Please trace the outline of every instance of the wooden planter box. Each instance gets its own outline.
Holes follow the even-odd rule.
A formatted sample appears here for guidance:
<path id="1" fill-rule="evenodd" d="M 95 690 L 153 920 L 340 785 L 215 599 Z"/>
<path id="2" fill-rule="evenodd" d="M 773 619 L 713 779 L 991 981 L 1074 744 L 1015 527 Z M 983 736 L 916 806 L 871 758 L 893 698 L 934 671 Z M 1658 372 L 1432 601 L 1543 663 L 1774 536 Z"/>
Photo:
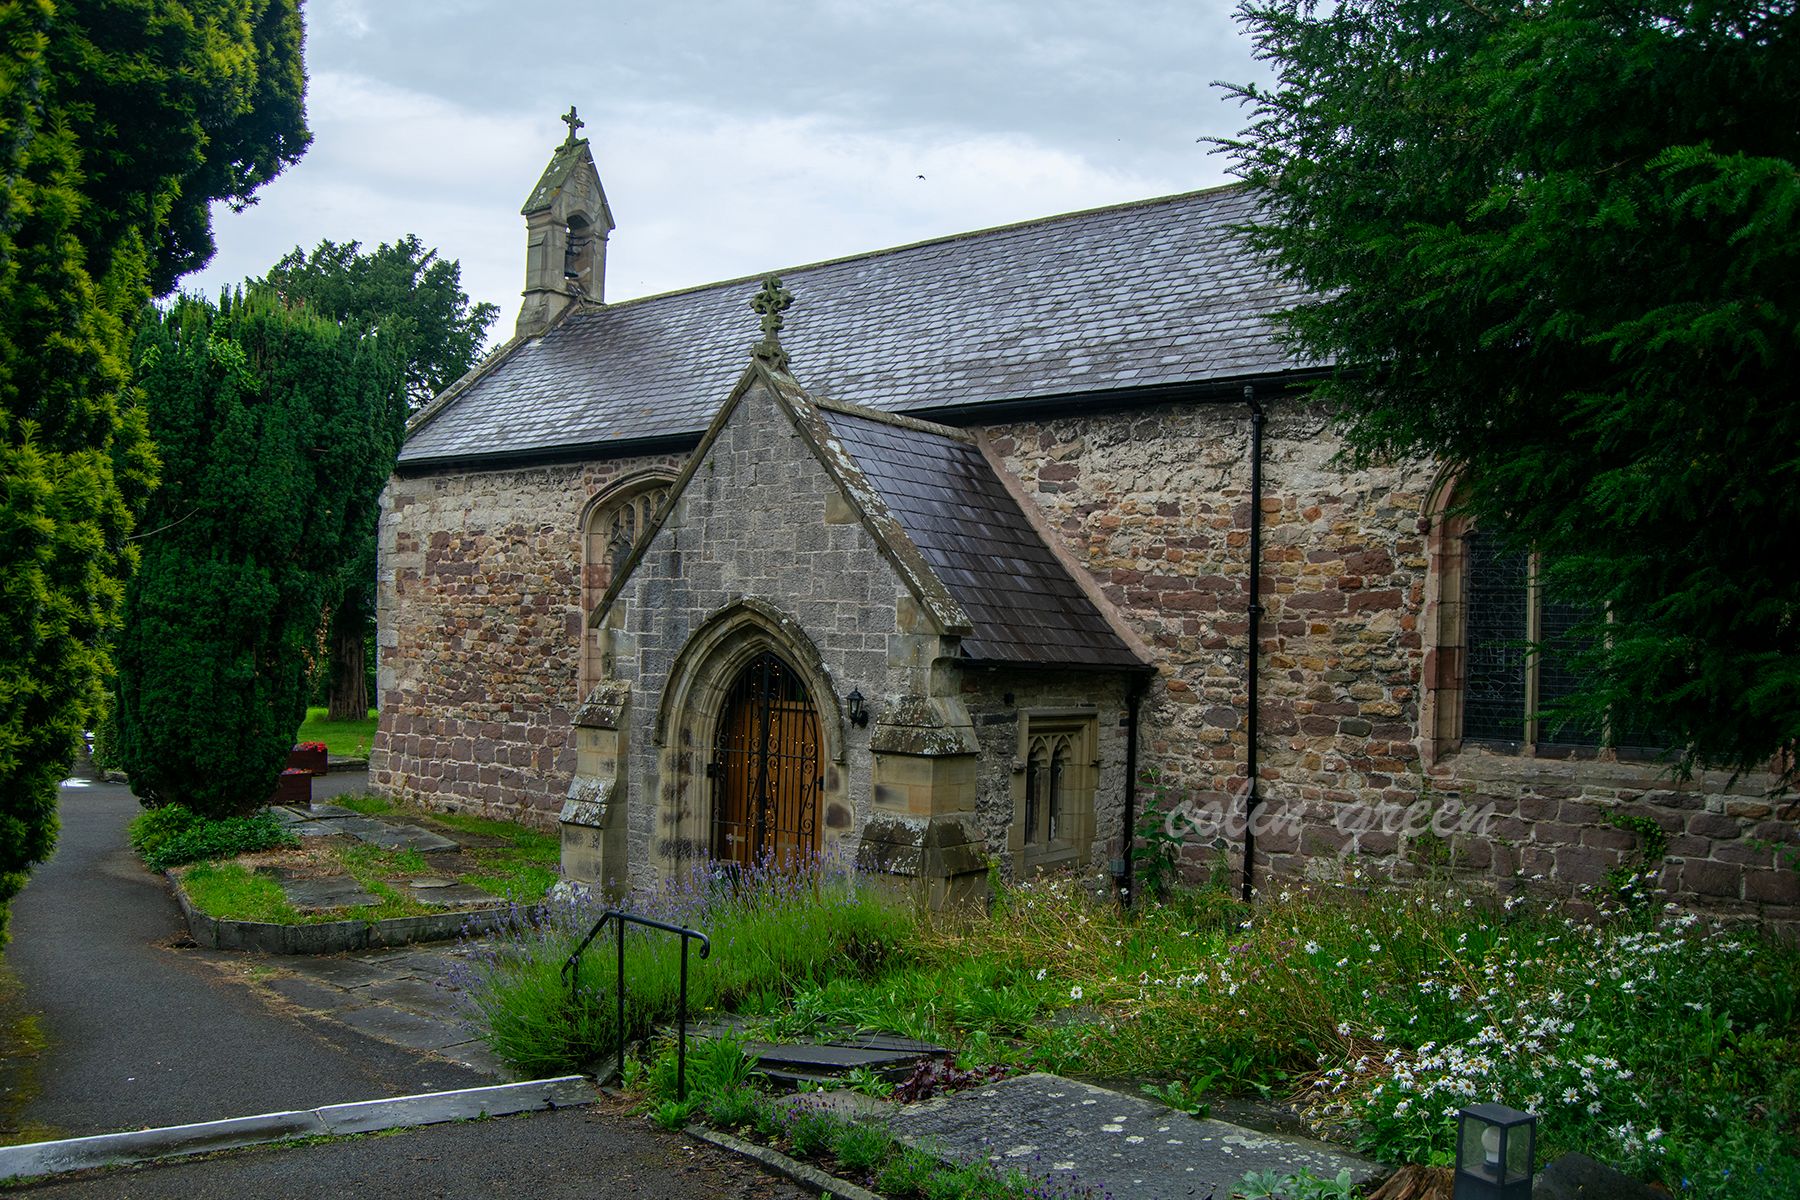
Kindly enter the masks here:
<path id="1" fill-rule="evenodd" d="M 305 769 L 290 768 L 284 771 L 279 778 L 276 790 L 270 802 L 276 805 L 310 806 L 312 773 Z"/>
<path id="2" fill-rule="evenodd" d="M 297 746 L 289 751 L 287 766 L 288 770 L 300 770 L 312 775 L 325 775 L 328 770 L 328 755 L 324 749 L 310 749 Z"/>

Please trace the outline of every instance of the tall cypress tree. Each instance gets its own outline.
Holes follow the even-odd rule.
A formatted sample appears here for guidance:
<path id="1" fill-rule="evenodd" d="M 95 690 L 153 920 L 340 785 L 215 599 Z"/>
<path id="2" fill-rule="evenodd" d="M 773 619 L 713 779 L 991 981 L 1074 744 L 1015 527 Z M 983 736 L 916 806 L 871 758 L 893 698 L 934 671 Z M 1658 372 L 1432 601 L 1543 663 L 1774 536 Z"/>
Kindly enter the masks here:
<path id="1" fill-rule="evenodd" d="M 305 148 L 299 0 L 0 0 L 0 938 L 4 938 L 5 904 L 54 846 L 57 785 L 72 760 L 79 731 L 94 713 L 108 668 L 106 646 L 134 555 L 132 513 L 154 476 L 155 460 L 129 386 L 128 355 L 132 326 L 152 290 L 163 290 L 210 254 L 209 206 L 217 198 L 243 203 Z"/>
<path id="2" fill-rule="evenodd" d="M 138 344 L 138 375 L 152 434 L 163 451 L 162 482 L 144 519 L 139 570 L 127 590 L 125 628 L 119 642 L 118 714 L 121 757 L 140 797 L 150 804 L 177 803 L 214 816 L 242 811 L 267 801 L 307 704 L 307 652 L 346 555 L 355 554 L 375 517 L 375 501 L 395 455 L 406 411 L 402 359 L 377 336 L 360 336 L 321 316 L 287 306 L 266 289 L 226 295 L 217 306 L 189 297 L 147 320 Z"/>

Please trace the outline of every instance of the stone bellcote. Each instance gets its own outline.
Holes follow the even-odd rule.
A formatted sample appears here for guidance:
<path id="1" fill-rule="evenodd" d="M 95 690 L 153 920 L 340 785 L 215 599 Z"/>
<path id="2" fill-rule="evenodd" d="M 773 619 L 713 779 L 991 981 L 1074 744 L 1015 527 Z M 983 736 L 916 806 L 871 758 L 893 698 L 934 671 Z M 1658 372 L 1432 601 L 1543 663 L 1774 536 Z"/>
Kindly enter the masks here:
<path id="1" fill-rule="evenodd" d="M 523 338 L 542 334 L 561 312 L 576 301 L 602 302 L 607 238 L 615 225 L 586 139 L 576 136 L 582 125 L 573 108 L 562 118 L 569 126 L 569 135 L 556 151 L 521 210 L 527 225 L 526 281 L 516 333 Z"/>

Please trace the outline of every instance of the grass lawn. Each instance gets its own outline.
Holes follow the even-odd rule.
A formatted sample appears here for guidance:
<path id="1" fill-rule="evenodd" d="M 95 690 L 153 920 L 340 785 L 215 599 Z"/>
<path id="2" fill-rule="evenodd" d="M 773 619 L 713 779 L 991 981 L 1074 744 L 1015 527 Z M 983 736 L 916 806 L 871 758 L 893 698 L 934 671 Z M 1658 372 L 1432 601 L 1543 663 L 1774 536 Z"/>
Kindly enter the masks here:
<path id="1" fill-rule="evenodd" d="M 393 814 L 456 838 L 460 850 L 428 855 L 412 849 L 385 849 L 359 842 L 341 843 L 336 839 L 295 839 L 288 835 L 284 844 L 266 842 L 254 852 L 232 855 L 231 839 L 212 838 L 220 848 L 182 874 L 182 883 L 195 906 L 210 917 L 301 924 L 350 919 L 373 920 L 441 912 L 411 899 L 403 885 L 407 879 L 429 876 L 451 877 L 484 889 L 502 900 L 525 905 L 537 903 L 557 879 L 561 846 L 556 835 L 507 821 L 395 808 L 388 800 L 368 794 L 339 797 L 334 802 L 365 814 Z M 275 867 L 303 874 L 350 875 L 377 899 L 373 904 L 303 914 L 291 908 L 270 872 Z M 139 827 L 167 820 L 167 809 L 138 818 Z"/>
<path id="2" fill-rule="evenodd" d="M 295 742 L 321 742 L 326 745 L 330 754 L 343 757 L 362 758 L 368 755 L 377 723 L 377 711 L 372 709 L 367 719 L 360 721 L 327 721 L 328 708 L 320 707 L 308 708 L 306 718 L 296 734 Z"/>
<path id="3" fill-rule="evenodd" d="M 1598 920 L 1571 916 L 1555 903 L 1469 894 L 1446 882 L 1391 889 L 1352 866 L 1342 881 L 1290 885 L 1246 908 L 1221 891 L 1185 891 L 1126 912 L 1066 877 L 1001 888 L 989 917 L 922 918 L 851 879 L 737 881 L 699 876 L 633 906 L 707 931 L 715 949 L 691 978 L 695 1005 L 754 1016 L 753 1036 L 785 1038 L 846 1026 L 904 1033 L 954 1047 L 963 1067 L 1000 1064 L 1113 1082 L 1129 1078 L 1174 1107 L 1201 1109 L 1209 1097 L 1240 1096 L 1293 1105 L 1313 1127 L 1395 1165 L 1449 1163 L 1457 1108 L 1485 1098 L 1539 1113 L 1540 1159 L 1575 1149 L 1667 1186 L 1676 1196 L 1787 1199 L 1800 1194 L 1800 948 L 1629 896 Z M 501 1055 L 543 1075 L 594 1060 L 611 1042 L 610 943 L 593 949 L 584 998 L 572 1006 L 555 973 L 591 914 L 570 909 L 505 940 L 473 992 Z M 629 941 L 628 1020 L 635 1035 L 673 1018 L 676 960 L 673 938 Z"/>

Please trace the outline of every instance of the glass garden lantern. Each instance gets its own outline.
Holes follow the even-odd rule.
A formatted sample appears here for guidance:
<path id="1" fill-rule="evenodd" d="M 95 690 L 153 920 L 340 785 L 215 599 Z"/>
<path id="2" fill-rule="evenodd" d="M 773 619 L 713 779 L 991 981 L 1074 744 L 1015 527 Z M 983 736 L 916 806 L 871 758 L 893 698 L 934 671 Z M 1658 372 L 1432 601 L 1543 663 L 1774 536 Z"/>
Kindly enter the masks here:
<path id="1" fill-rule="evenodd" d="M 1459 1112 L 1453 1200 L 1530 1200 L 1535 1169 L 1535 1116 L 1494 1103 L 1480 1103 L 1465 1108 Z"/>

